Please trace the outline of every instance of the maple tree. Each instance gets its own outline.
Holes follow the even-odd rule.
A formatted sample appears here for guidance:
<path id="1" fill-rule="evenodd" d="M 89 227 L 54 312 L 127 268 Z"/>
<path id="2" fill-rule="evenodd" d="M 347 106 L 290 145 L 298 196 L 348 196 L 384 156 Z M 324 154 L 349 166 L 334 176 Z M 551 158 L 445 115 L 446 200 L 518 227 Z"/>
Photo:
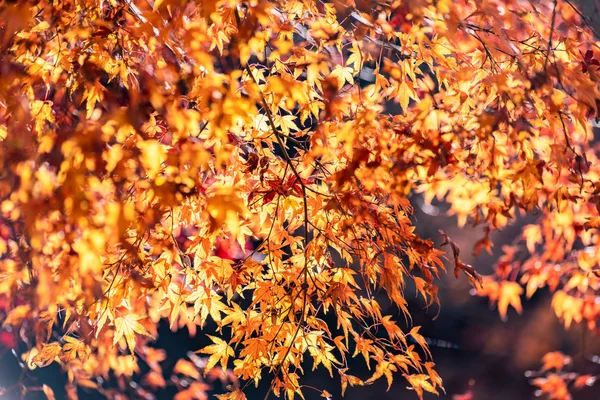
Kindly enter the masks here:
<path id="1" fill-rule="evenodd" d="M 245 399 L 244 387 L 269 379 L 270 396 L 303 396 L 304 360 L 340 380 L 342 388 L 403 378 L 419 397 L 444 390 L 424 338 L 412 324 L 404 289 L 413 286 L 428 306 L 438 304 L 436 281 L 444 270 L 444 246 L 456 277 L 463 275 L 506 316 L 510 306 L 520 312 L 522 299 L 547 286 L 553 293 L 552 307 L 567 328 L 575 322 L 597 331 L 600 281 L 600 172 L 591 121 L 600 116 L 599 62 L 596 38 L 578 9 L 570 1 L 472 0 L 351 1 L 129 0 L 1 1 L 0 6 L 0 197 L 0 293 L 12 343 L 29 369 L 59 363 L 68 376 L 67 395 L 77 399 L 77 388 L 94 389 L 111 399 L 121 396 L 110 380 L 135 381 L 140 398 L 167 384 L 160 364 L 168 355 L 152 346 L 160 320 L 196 335 L 209 321 L 217 327 L 194 360 L 179 359 L 174 372 L 187 379 L 176 398 L 193 399 L 206 391 L 205 375 L 225 370 L 230 390 L 219 399 Z M 489 235 L 529 212 L 538 216 L 503 253 L 492 276 L 481 276 L 475 267 L 461 261 L 459 246 L 442 231 L 437 244 L 416 234 L 410 195 L 447 202 L 459 225 L 484 224 L 486 235 L 474 244 L 475 253 L 494 246 Z M 533 382 L 554 399 L 569 399 L 568 385 L 591 384 L 593 377 L 560 373 L 567 356 L 550 352 L 541 372 L 558 371 Z M 372 373 L 364 378 L 353 375 L 347 360 L 362 357 Z M 382 295 L 399 310 L 398 316 L 382 313 Z M 51 387 L 37 388 L 53 399 Z M 16 385 L 23 395 L 32 388 Z"/>

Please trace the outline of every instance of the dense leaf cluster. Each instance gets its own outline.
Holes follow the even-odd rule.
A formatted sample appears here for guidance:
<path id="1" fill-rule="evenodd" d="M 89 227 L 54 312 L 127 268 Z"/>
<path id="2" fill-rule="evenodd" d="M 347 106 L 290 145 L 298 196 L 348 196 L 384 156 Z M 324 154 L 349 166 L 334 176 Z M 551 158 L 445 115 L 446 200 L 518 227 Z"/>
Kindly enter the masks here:
<path id="1" fill-rule="evenodd" d="M 112 399 L 122 395 L 124 382 L 136 381 L 134 396 L 150 398 L 156 389 L 175 384 L 179 399 L 193 399 L 206 391 L 206 376 L 221 368 L 231 390 L 220 399 L 245 399 L 243 388 L 267 379 L 275 396 L 302 396 L 305 359 L 339 379 L 343 388 L 403 378 L 418 396 L 443 390 L 423 337 L 412 323 L 404 292 L 411 285 L 429 306 L 438 302 L 436 280 L 444 269 L 442 248 L 416 234 L 409 195 L 421 194 L 426 202 L 445 200 L 460 224 L 485 224 L 486 236 L 473 243 L 476 252 L 493 247 L 490 235 L 528 211 L 539 216 L 504 252 L 494 276 L 479 276 L 476 267 L 461 262 L 458 245 L 442 232 L 456 276 L 463 275 L 506 316 L 509 306 L 521 311 L 521 298 L 547 286 L 554 292 L 553 308 L 566 325 L 583 321 L 594 331 L 600 311 L 600 234 L 600 164 L 590 121 L 599 116 L 600 78 L 595 39 L 569 1 L 475 0 L 400 1 L 224 0 L 45 0 L 0 3 L 0 293 L 7 305 L 3 325 L 18 337 L 22 361 L 31 369 L 58 362 L 68 375 L 68 395 L 76 399 L 77 387 L 92 388 Z M 209 322 L 217 327 L 200 356 L 179 360 L 174 372 L 180 378 L 165 380 L 160 364 L 168 355 L 150 346 L 163 319 L 175 330 L 186 327 L 193 335 Z M 567 399 L 569 382 L 587 383 L 590 378 L 560 375 L 565 358 L 552 352 L 544 368 L 558 371 L 533 383 L 555 398 Z M 370 376 L 352 376 L 347 362 L 358 356 L 372 369 Z M 382 313 L 382 297 L 396 306 L 401 316 Z"/>

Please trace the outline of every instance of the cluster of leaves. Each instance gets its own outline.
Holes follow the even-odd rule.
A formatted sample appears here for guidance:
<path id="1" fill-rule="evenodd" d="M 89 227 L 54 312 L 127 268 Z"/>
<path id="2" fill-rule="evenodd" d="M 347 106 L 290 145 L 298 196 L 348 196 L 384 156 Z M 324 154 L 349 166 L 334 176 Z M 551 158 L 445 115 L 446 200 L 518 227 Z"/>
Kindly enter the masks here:
<path id="1" fill-rule="evenodd" d="M 420 398 L 424 392 L 439 393 L 442 384 L 418 328 L 411 326 L 404 290 L 412 284 L 428 305 L 438 302 L 435 280 L 444 268 L 441 248 L 416 234 L 408 195 L 421 192 L 426 202 L 445 198 L 460 223 L 485 224 L 487 234 L 475 247 L 491 249 L 490 234 L 525 212 L 539 212 L 540 222 L 524 229 L 524 246 L 507 247 L 494 277 L 483 277 L 459 259 L 458 246 L 444 234 L 458 277 L 461 272 L 505 313 L 510 305 L 519 310 L 523 284 L 529 297 L 542 285 L 555 290 L 554 308 L 566 325 L 585 320 L 593 330 L 598 315 L 600 196 L 598 161 L 589 119 L 598 115 L 599 75 L 593 36 L 569 1 L 486 0 L 337 1 L 145 0 L 44 0 L 0 3 L 0 199 L 0 291 L 9 306 L 4 323 L 19 339 L 24 360 L 30 368 L 59 363 L 68 375 L 68 396 L 76 399 L 78 386 L 114 396 L 108 387 L 115 379 L 136 381 L 137 396 L 151 396 L 152 390 L 165 385 L 153 341 L 160 321 L 195 334 L 198 328 L 214 324 L 213 344 L 199 351 L 208 356 L 204 370 L 229 367 L 240 383 L 220 399 L 244 399 L 243 387 L 269 378 L 274 395 L 302 396 L 305 358 L 339 378 L 343 389 L 401 375 Z M 350 375 L 347 359 L 360 356 L 373 371 L 368 377 Z M 179 398 L 192 398 L 205 389 L 203 377 L 185 369 L 198 385 Z M 238 249 L 234 258 L 215 251 L 220 245 Z M 385 311 L 388 302 L 402 312 L 404 319 Z M 141 362 L 151 370 L 142 374 Z"/>
<path id="2" fill-rule="evenodd" d="M 532 384 L 537 387 L 536 396 L 545 395 L 552 400 L 572 400 L 570 389 L 580 389 L 586 386 L 591 386 L 597 381 L 597 376 L 565 371 L 565 369 L 570 367 L 573 362 L 572 358 L 560 352 L 557 351 L 548 353 L 542 358 L 543 365 L 540 371 L 527 371 L 526 375 L 532 379 Z"/>

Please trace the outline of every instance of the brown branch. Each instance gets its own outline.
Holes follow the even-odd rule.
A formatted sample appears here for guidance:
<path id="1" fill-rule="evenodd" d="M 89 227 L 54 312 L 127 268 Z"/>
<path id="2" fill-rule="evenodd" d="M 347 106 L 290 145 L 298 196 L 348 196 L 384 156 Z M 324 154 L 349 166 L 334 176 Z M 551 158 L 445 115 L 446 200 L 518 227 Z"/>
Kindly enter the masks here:
<path id="1" fill-rule="evenodd" d="M 546 71 L 550 53 L 552 48 L 553 33 L 555 25 L 557 10 L 557 6 L 558 0 L 554 0 L 553 5 L 553 10 L 551 20 L 550 31 L 550 35 L 548 41 L 548 47 L 544 63 L 544 71 Z"/>

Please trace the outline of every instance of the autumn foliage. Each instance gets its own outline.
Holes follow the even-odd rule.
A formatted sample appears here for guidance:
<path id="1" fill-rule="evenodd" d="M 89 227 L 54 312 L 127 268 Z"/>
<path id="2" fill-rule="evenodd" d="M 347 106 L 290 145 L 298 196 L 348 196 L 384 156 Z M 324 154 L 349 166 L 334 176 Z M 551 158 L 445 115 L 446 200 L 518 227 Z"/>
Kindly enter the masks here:
<path id="1" fill-rule="evenodd" d="M 401 379 L 419 396 L 444 390 L 424 338 L 412 323 L 405 290 L 412 287 L 433 311 L 439 306 L 437 282 L 449 266 L 458 279 L 468 279 L 479 294 L 497 305 L 501 317 L 544 287 L 553 293 L 552 308 L 567 328 L 579 322 L 595 332 L 600 311 L 600 165 L 591 122 L 600 117 L 600 55 L 595 37 L 574 5 L 564 0 L 413 0 L 407 1 L 215 0 L 0 1 L 0 291 L 4 345 L 13 348 L 28 370 L 58 363 L 68 376 L 67 393 L 72 400 L 83 387 L 117 399 L 125 382 L 136 381 L 136 397 L 145 398 L 167 384 L 160 363 L 170 356 L 154 346 L 159 322 L 209 337 L 212 343 L 175 365 L 181 380 L 177 399 L 195 399 L 207 390 L 206 381 L 218 370 L 229 385 L 219 399 L 244 399 L 246 386 L 270 381 L 269 394 L 291 398 L 304 394 L 303 375 L 317 368 L 338 379 L 342 388 Z M 461 260 L 461 249 L 446 232 L 427 239 L 416 234 L 411 199 L 420 195 L 427 204 L 445 200 L 459 225 L 484 225 L 486 234 L 462 252 L 493 250 L 490 235 L 528 214 L 537 217 L 511 245 L 504 247 L 493 276 L 484 276 Z M 594 377 L 562 372 L 569 356 L 550 352 L 533 384 L 552 399 L 569 399 L 571 388 L 593 383 Z M 370 375 L 358 376 L 349 368 L 349 359 L 357 357 L 370 367 Z M 29 390 L 41 390 L 53 399 L 52 388 L 16 384 L 11 390 L 24 395 Z M 398 313 L 383 313 L 390 302 Z"/>

